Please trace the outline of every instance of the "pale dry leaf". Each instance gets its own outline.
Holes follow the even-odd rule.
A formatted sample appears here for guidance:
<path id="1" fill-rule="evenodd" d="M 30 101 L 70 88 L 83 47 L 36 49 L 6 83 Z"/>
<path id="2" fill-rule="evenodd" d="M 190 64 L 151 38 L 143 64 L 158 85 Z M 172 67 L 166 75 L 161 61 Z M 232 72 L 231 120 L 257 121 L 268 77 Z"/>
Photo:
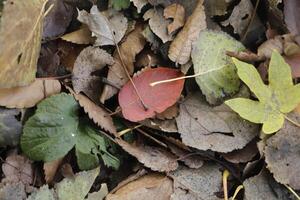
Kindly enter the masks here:
<path id="1" fill-rule="evenodd" d="M 143 176 L 136 180 L 132 181 L 120 188 L 115 192 L 107 195 L 106 200 L 149 200 L 153 199 L 158 200 L 169 200 L 171 195 L 173 192 L 173 183 L 171 179 L 163 175 L 155 173 L 153 173 Z"/>
<path id="2" fill-rule="evenodd" d="M 55 94 L 58 94 L 61 90 L 61 85 L 59 81 L 57 80 L 46 80 L 38 79 L 34 81 L 34 82 L 27 86 L 11 88 L 9 89 L 0 89 L 0 105 L 9 108 L 29 108 L 34 106 L 38 103 L 45 98 Z"/>
<path id="3" fill-rule="evenodd" d="M 163 172 L 167 172 L 176 170 L 178 166 L 177 157 L 173 154 L 169 152 L 165 149 L 158 147 L 144 145 L 140 145 L 130 144 L 120 139 L 116 139 L 116 142 L 127 152 L 138 159 L 138 160 L 146 166 L 155 171 Z"/>
<path id="4" fill-rule="evenodd" d="M 49 162 L 44 163 L 43 167 L 45 178 L 46 183 L 51 183 L 53 180 L 60 165 L 62 164 L 63 158 L 62 158 Z"/>
<path id="5" fill-rule="evenodd" d="M 168 33 L 171 34 L 175 31 L 184 26 L 185 20 L 185 11 L 183 6 L 175 3 L 176 4 L 172 4 L 164 9 L 164 17 L 168 19 L 168 18 L 172 18 L 173 20 L 173 22 L 172 23 L 168 25 Z"/>
<path id="6" fill-rule="evenodd" d="M 134 5 L 137 9 L 138 13 L 140 13 L 143 7 L 147 4 L 148 4 L 148 1 L 146 0 L 130 0 L 131 3 L 132 1 Z"/>
<path id="7" fill-rule="evenodd" d="M 176 117 L 177 115 L 178 117 L 179 109 L 179 108 L 177 104 L 174 104 L 174 105 L 166 109 L 164 112 L 156 114 L 156 116 L 155 117 L 161 120 L 172 119 Z"/>
<path id="8" fill-rule="evenodd" d="M 83 25 L 77 30 L 70 33 L 68 33 L 62 36 L 61 39 L 63 40 L 77 44 L 90 44 L 94 42 L 94 37 L 93 39 L 92 34 L 88 27 L 89 26 Z"/>
<path id="9" fill-rule="evenodd" d="M 92 32 L 94 34 L 92 35 L 97 37 L 97 40 L 95 41 L 95 45 L 103 46 L 104 45 L 115 45 L 119 43 L 124 36 L 126 32 L 128 24 L 128 20 L 127 19 L 121 12 L 117 12 L 113 10 L 109 10 L 105 12 L 100 12 L 97 7 L 95 4 L 91 9 L 89 13 L 84 10 L 78 12 L 78 20 L 83 23 L 87 25 Z"/>
<path id="10" fill-rule="evenodd" d="M 182 30 L 179 32 L 174 40 L 171 44 L 168 55 L 171 60 L 176 63 L 183 64 L 187 63 L 190 59 L 192 49 L 192 45 L 194 41 L 196 41 L 198 37 L 200 32 L 205 29 L 206 29 L 206 18 L 203 4 L 203 0 L 199 0 L 197 5 L 192 15 L 188 18 L 186 23 Z"/>
<path id="11" fill-rule="evenodd" d="M 112 118 L 107 111 L 94 103 L 89 99 L 83 95 L 81 94 L 77 94 L 73 93 L 74 98 L 79 102 L 80 106 L 84 108 L 84 110 L 88 115 L 90 119 L 91 119 L 98 125 L 105 130 L 111 133 L 116 135 L 117 133 L 117 131 Z"/>
<path id="12" fill-rule="evenodd" d="M 107 65 L 114 65 L 114 60 L 111 55 L 102 49 L 95 47 L 87 47 L 81 51 L 74 64 L 72 79 L 72 82 L 74 90 L 77 93 L 83 92 L 84 93 L 95 102 L 99 101 L 98 93 L 100 88 L 101 81 L 99 77 L 90 74 L 95 71 L 100 70 Z"/>
<path id="13" fill-rule="evenodd" d="M 168 42 L 173 40 L 173 35 L 168 33 L 168 27 L 170 23 L 169 20 L 165 19 L 163 15 L 163 9 L 161 8 L 154 8 L 149 10 L 143 15 L 144 20 L 149 20 L 149 25 L 151 29 L 162 41 L 164 43 Z"/>
<path id="14" fill-rule="evenodd" d="M 106 197 L 108 193 L 108 189 L 107 184 L 103 183 L 101 185 L 101 189 L 99 191 L 91 193 L 88 194 L 88 198 L 85 200 L 102 200 Z"/>
<path id="15" fill-rule="evenodd" d="M 17 182 L 19 183 L 10 183 L 5 185 L 1 187 L 0 188 L 0 199 L 3 200 L 22 200 L 26 199 L 25 185 L 21 182 Z"/>
<path id="16" fill-rule="evenodd" d="M 4 181 L 3 179 L 2 181 L 10 183 L 16 183 L 21 182 L 24 184 L 32 184 L 33 180 L 33 168 L 32 161 L 30 161 L 27 157 L 20 155 L 13 154 L 8 156 L 2 166 L 2 170 L 5 177 Z"/>
<path id="17" fill-rule="evenodd" d="M 114 55 L 115 63 L 111 66 L 109 67 L 109 71 L 106 79 L 118 87 L 122 87 L 129 80 L 123 67 L 126 67 L 130 75 L 132 75 L 134 71 L 134 64 L 136 55 L 140 52 L 141 52 L 144 47 L 146 43 L 146 42 L 142 34 L 142 25 L 138 24 L 140 25 L 136 25 L 136 28 L 126 37 L 125 41 L 121 44 L 119 48 L 120 49 L 121 59 L 117 51 L 115 51 Z M 109 85 L 105 85 L 105 86 L 101 95 L 100 100 L 103 103 L 114 95 L 119 91 L 115 88 Z M 122 59 L 123 61 L 125 66 L 122 66 Z"/>
<path id="18" fill-rule="evenodd" d="M 168 174 L 173 178 L 174 182 L 174 192 L 171 197 L 171 200 L 203 200 L 201 199 L 210 200 L 222 200 L 216 196 L 216 193 L 221 190 L 222 173 L 219 170 L 219 166 L 215 164 L 211 163 L 206 163 L 199 169 L 190 169 L 185 167 L 181 167 L 177 170 Z"/>
<path id="19" fill-rule="evenodd" d="M 189 146 L 202 150 L 211 150 L 226 153 L 238 149 L 240 149 L 247 145 L 252 139 L 258 135 L 259 131 L 259 126 L 251 123 L 243 119 L 237 114 L 224 104 L 216 107 L 212 107 L 208 105 L 200 94 L 198 93 L 187 97 L 185 101 L 180 106 L 180 115 L 176 118 L 179 134 L 180 132 L 183 143 Z"/>
<path id="20" fill-rule="evenodd" d="M 266 146 L 264 150 L 267 166 L 268 169 L 272 172 L 274 177 L 276 181 L 283 184 L 287 184 L 296 190 L 300 190 L 300 158 L 299 154 L 300 150 L 300 146 L 299 127 L 294 126 L 290 123 L 285 123 L 285 126 L 278 132 L 267 140 Z"/>
<path id="21" fill-rule="evenodd" d="M 258 47 L 257 54 L 258 56 L 266 59 L 270 59 L 273 51 L 275 50 L 279 52 L 281 54 L 283 51 L 283 41 L 281 36 L 276 36 L 272 39 L 270 39 L 266 41 Z"/>
<path id="22" fill-rule="evenodd" d="M 0 88 L 9 88 L 27 85 L 34 81 L 37 69 L 37 63 L 41 46 L 41 37 L 44 14 L 45 0 L 26 1 L 20 0 L 7 0 L 5 3 L 1 16 L 0 43 Z"/>

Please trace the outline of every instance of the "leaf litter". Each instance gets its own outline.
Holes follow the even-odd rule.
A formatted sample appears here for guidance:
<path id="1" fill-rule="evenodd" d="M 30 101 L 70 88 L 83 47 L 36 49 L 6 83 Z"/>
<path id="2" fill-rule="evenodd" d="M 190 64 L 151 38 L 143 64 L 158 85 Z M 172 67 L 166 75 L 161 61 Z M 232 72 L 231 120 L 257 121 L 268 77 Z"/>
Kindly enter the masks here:
<path id="1" fill-rule="evenodd" d="M 1 1 L 0 56 L 0 138 L 1 168 L 0 199 L 90 200 L 99 199 L 159 199 L 163 200 L 188 199 L 296 199 L 299 192 L 299 141 L 297 135 L 299 131 L 299 56 L 300 52 L 298 24 L 299 6 L 297 1 L 267 1 L 141 0 L 77 1 L 37 0 L 25 3 L 19 0 Z"/>

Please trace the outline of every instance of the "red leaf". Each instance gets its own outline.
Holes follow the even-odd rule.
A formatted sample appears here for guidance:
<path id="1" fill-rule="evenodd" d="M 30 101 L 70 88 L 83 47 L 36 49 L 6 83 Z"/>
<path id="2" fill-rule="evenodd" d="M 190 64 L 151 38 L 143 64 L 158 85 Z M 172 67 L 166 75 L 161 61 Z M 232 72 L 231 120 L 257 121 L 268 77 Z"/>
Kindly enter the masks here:
<path id="1" fill-rule="evenodd" d="M 169 107 L 176 103 L 181 93 L 184 84 L 184 80 L 179 80 L 167 83 L 159 84 L 155 86 L 150 86 L 150 82 L 151 83 L 158 81 L 170 79 L 179 77 L 184 75 L 182 73 L 176 70 L 162 67 L 152 69 L 150 68 L 143 71 L 137 76 L 133 77 L 133 81 L 141 97 L 148 109 L 145 110 L 131 82 L 127 82 L 121 90 L 119 94 L 119 105 L 121 106 L 123 115 L 128 120 L 135 122 L 139 121 L 155 116 L 156 113 L 161 113 Z"/>

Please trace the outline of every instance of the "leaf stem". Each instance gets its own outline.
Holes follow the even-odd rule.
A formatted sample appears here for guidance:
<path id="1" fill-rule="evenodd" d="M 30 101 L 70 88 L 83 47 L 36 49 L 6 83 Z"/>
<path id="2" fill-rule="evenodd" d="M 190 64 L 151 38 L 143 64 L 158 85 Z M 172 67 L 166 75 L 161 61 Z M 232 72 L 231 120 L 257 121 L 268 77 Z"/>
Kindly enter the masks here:
<path id="1" fill-rule="evenodd" d="M 300 123 L 297 122 L 285 115 L 284 114 L 284 118 L 293 124 L 298 127 L 300 127 Z"/>

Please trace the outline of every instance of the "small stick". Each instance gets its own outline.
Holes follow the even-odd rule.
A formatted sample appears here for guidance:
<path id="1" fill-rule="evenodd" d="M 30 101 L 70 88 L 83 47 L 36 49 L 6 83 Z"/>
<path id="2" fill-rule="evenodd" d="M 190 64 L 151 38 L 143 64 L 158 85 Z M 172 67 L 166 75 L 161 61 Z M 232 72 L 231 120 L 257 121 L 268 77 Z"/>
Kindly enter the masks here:
<path id="1" fill-rule="evenodd" d="M 239 192 L 240 191 L 245 188 L 244 187 L 243 185 L 239 185 L 236 189 L 232 198 L 232 200 L 235 200 L 236 197 Z"/>
<path id="2" fill-rule="evenodd" d="M 223 184 L 224 196 L 224 200 L 228 200 L 228 189 L 227 180 L 230 174 L 228 170 L 226 168 L 225 171 L 223 173 Z"/>

